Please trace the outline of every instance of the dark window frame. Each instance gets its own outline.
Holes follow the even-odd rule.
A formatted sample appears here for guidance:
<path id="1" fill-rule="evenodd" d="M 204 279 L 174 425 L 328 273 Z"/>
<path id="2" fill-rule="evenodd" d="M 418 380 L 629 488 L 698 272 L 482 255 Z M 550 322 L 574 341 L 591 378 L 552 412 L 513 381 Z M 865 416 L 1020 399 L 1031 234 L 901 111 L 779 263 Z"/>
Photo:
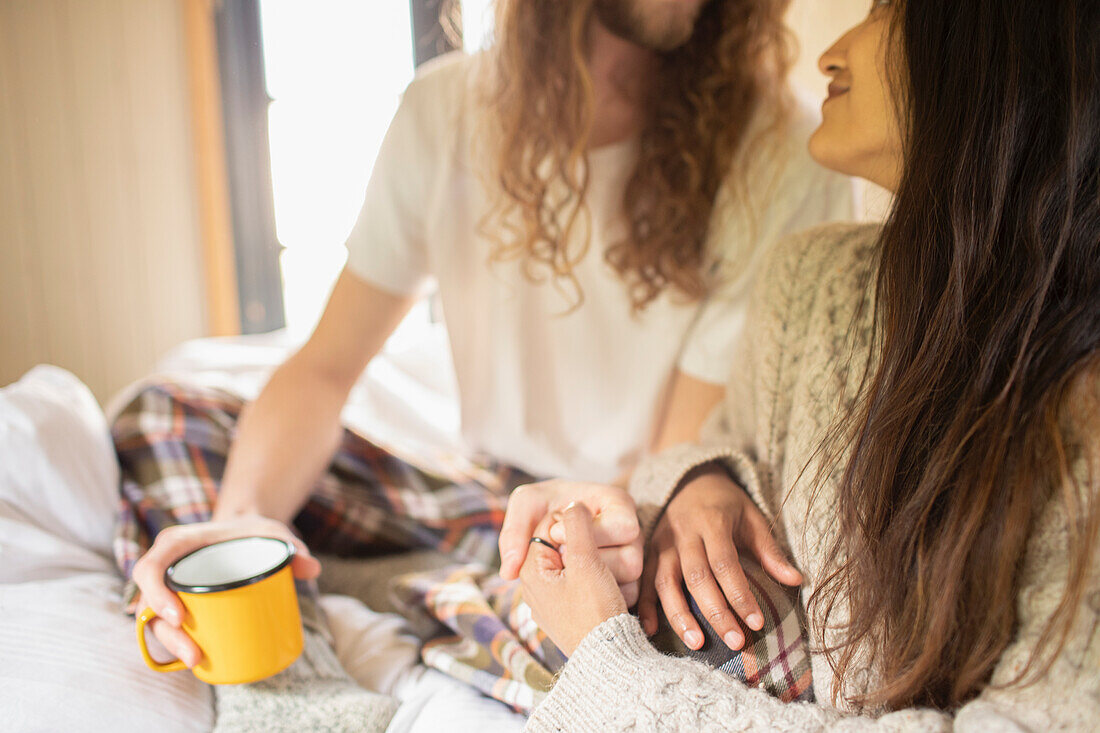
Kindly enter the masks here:
<path id="1" fill-rule="evenodd" d="M 259 0 L 222 0 L 216 4 L 215 18 L 227 167 L 241 330 L 245 334 L 269 332 L 285 326 L 282 278 L 279 259 L 283 248 L 276 236 L 267 111 L 272 101 L 267 92 L 262 43 Z M 447 33 L 440 22 L 441 9 L 447 2 L 457 17 L 460 6 L 452 0 L 409 0 L 414 60 L 416 66 L 457 47 L 452 34 Z M 453 31 L 461 32 L 460 23 Z"/>

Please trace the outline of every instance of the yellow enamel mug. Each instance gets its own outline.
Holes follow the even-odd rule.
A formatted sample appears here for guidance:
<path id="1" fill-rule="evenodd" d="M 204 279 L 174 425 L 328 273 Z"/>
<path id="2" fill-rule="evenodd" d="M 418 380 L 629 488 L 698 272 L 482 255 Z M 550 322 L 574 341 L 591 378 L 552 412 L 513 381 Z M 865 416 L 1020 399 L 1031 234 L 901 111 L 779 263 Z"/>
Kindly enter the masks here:
<path id="1" fill-rule="evenodd" d="M 197 644 L 204 657 L 192 670 L 196 677 L 210 684 L 237 684 L 257 681 L 280 672 L 296 660 L 303 648 L 302 626 L 290 563 L 294 554 L 293 546 L 279 538 L 250 537 L 224 541 L 201 548 L 176 561 L 165 573 L 166 586 L 177 593 L 185 609 L 181 627 Z M 145 627 L 157 614 L 147 607 L 138 617 L 137 638 L 146 664 L 154 670 L 164 672 L 187 669 L 181 660 L 159 663 L 151 657 L 146 644 Z"/>

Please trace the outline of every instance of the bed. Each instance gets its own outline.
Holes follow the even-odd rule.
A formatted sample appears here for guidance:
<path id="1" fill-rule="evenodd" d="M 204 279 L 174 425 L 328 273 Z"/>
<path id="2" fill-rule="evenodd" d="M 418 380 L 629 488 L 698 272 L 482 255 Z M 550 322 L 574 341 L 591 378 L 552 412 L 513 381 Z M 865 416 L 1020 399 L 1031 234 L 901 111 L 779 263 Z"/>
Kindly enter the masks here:
<path id="1" fill-rule="evenodd" d="M 0 711 L 0 729 L 18 731 L 209 731 L 215 718 L 211 689 L 186 672 L 160 674 L 145 668 L 133 637 L 133 621 L 119 612 L 122 581 L 111 558 L 111 538 L 116 505 L 118 470 L 108 433 L 109 415 L 124 405 L 133 387 L 109 401 L 105 412 L 75 375 L 53 366 L 38 366 L 0 392 Z M 322 601 L 332 621 L 338 654 L 351 675 L 365 687 L 391 693 L 402 702 L 388 730 L 398 733 L 445 730 L 518 731 L 524 726 L 522 716 L 419 663 L 417 644 L 397 617 L 365 607 L 359 598 L 327 594 Z M 355 387 L 343 416 L 347 425 L 399 452 L 461 450 L 453 376 L 449 374 L 445 335 L 434 327 L 409 338 L 395 337 Z M 270 335 L 188 342 L 165 357 L 156 374 L 182 377 L 251 397 L 296 344 L 282 332 Z M 336 577 L 350 569 L 333 562 Z"/>

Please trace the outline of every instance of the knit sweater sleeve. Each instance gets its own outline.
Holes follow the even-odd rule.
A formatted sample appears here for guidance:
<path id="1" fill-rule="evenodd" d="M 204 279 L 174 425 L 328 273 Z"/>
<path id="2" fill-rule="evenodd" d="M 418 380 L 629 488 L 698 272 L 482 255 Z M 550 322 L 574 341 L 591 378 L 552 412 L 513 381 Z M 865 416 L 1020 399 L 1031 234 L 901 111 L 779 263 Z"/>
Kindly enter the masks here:
<path id="1" fill-rule="evenodd" d="M 760 731 L 960 731 L 1093 730 L 1100 717 L 1100 562 L 1093 562 L 1064 643 L 1052 660 L 1043 656 L 1021 684 L 1015 684 L 1038 645 L 1047 642 L 1044 632 L 1060 605 L 1069 575 L 1067 518 L 1058 499 L 1052 500 L 1034 528 L 1021 572 L 1015 635 L 994 667 L 990 685 L 972 701 L 950 712 L 913 707 L 876 716 L 852 714 L 833 707 L 827 697 L 815 703 L 785 703 L 699 662 L 663 655 L 650 644 L 635 617 L 625 614 L 609 619 L 588 634 L 565 665 L 554 688 L 529 718 L 528 731 L 692 731 L 715 730 Z M 777 395 L 780 408 L 760 411 L 736 428 L 718 432 L 705 442 L 674 447 L 640 465 L 631 485 L 647 535 L 666 502 L 686 475 L 696 466 L 720 460 L 766 512 L 776 470 L 786 439 L 784 396 L 791 391 L 782 377 L 745 382 L 759 394 L 761 384 Z M 1100 457 L 1085 458 L 1075 463 L 1075 486 L 1083 490 L 1085 504 L 1100 495 Z M 768 368 L 773 374 L 796 371 L 801 366 L 792 351 L 781 346 L 766 353 Z M 802 320 L 778 296 L 762 318 L 773 318 L 772 334 Z M 761 434 L 775 448 L 761 445 Z M 1095 437 L 1085 437 L 1086 444 L 1095 446 Z M 1095 429 L 1080 434 L 1095 436 Z"/>
<path id="2" fill-rule="evenodd" d="M 529 719 L 526 730 L 536 733 L 552 731 L 694 731 L 713 730 L 762 731 L 855 731 L 904 733 L 937 730 L 963 733 L 1040 730 L 1093 730 L 1100 714 L 1100 581 L 1095 574 L 1085 592 L 1069 639 L 1048 670 L 1033 684 L 1007 685 L 1019 674 L 1057 604 L 1066 577 L 1064 545 L 1044 534 L 1032 556 L 1027 574 L 1032 579 L 1019 595 L 1020 625 L 1016 638 L 1001 656 L 988 689 L 952 714 L 917 707 L 891 712 L 876 718 L 846 714 L 824 703 L 784 703 L 699 662 L 663 655 L 650 645 L 636 618 L 626 614 L 609 619 L 589 633 L 571 656 L 554 688 Z"/>

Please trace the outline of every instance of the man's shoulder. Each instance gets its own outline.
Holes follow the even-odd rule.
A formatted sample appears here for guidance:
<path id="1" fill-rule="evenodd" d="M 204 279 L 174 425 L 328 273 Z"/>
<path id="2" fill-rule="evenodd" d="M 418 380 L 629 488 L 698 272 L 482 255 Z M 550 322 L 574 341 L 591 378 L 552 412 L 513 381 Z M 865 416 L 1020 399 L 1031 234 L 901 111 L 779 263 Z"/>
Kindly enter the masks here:
<path id="1" fill-rule="evenodd" d="M 472 88 L 474 82 L 482 76 L 480 69 L 485 64 L 484 53 L 468 54 L 462 51 L 453 51 L 436 57 L 422 64 L 417 68 L 415 76 L 405 93 L 405 97 L 421 103 L 436 105 L 450 103 L 458 104 Z"/>
<path id="2" fill-rule="evenodd" d="M 480 62 L 482 54 L 469 54 L 461 50 L 457 50 L 439 55 L 423 63 L 416 69 L 415 82 L 419 84 L 448 84 L 467 77 L 475 66 Z"/>
<path id="3" fill-rule="evenodd" d="M 436 57 L 422 64 L 402 96 L 400 108 L 391 125 L 391 130 L 398 127 L 418 150 L 426 154 L 425 160 L 430 160 L 432 167 L 449 158 L 446 151 L 462 148 L 478 124 L 473 117 L 478 107 L 474 98 L 475 84 L 481 77 L 478 69 L 483 62 L 480 54 L 469 55 L 459 50 Z"/>

